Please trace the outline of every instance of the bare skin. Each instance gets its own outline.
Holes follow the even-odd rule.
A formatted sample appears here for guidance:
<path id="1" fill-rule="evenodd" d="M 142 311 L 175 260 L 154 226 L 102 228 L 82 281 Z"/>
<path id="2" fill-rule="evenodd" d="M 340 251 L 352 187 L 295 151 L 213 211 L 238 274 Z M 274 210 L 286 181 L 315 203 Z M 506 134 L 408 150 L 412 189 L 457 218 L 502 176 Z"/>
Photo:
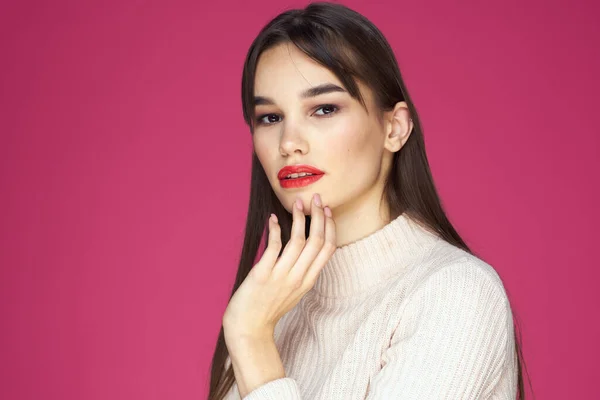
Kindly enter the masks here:
<path id="1" fill-rule="evenodd" d="M 389 172 L 393 155 L 408 139 L 413 126 L 406 103 L 401 101 L 391 110 L 384 113 L 383 121 L 378 120 L 371 90 L 359 82 L 359 87 L 367 103 L 369 112 L 345 91 L 335 91 L 308 98 L 298 95 L 309 88 L 330 83 L 343 87 L 335 75 L 290 44 L 281 44 L 262 54 L 257 67 L 255 86 L 256 95 L 270 99 L 269 104 L 258 105 L 255 111 L 261 122 L 255 126 L 253 138 L 254 148 L 274 191 L 283 205 L 294 217 L 290 239 L 281 256 L 277 259 L 281 246 L 281 231 L 275 217 L 269 220 L 269 242 L 263 255 L 233 296 L 223 316 L 225 338 L 240 395 L 244 397 L 253 390 L 273 380 L 285 377 L 285 371 L 273 337 L 276 324 L 314 285 L 321 271 L 337 248 L 364 237 L 389 223 L 388 205 L 381 202 L 385 177 Z M 311 164 L 326 173 L 320 180 L 304 188 L 286 189 L 281 187 L 277 174 L 284 165 Z M 309 238 L 305 239 L 305 215 L 311 215 Z M 322 106 L 335 103 L 335 107 Z"/>
<path id="2" fill-rule="evenodd" d="M 305 220 L 301 201 L 297 202 L 293 210 L 293 225 L 290 239 L 279 259 L 278 255 L 281 248 L 281 230 L 275 218 L 271 217 L 269 221 L 269 241 L 264 254 L 248 275 L 232 298 L 223 317 L 224 332 L 240 394 L 243 397 L 255 388 L 265 383 L 285 376 L 285 371 L 273 339 L 275 325 L 285 313 L 292 309 L 313 286 L 320 272 L 335 250 L 335 224 L 329 211 L 325 211 L 320 205 L 319 196 L 315 195 L 311 204 L 311 222 L 309 238 L 305 239 Z"/>
<path id="3" fill-rule="evenodd" d="M 253 137 L 253 146 L 274 192 L 287 211 L 291 213 L 293 201 L 300 195 L 307 215 L 312 194 L 319 193 L 325 206 L 329 206 L 336 221 L 338 247 L 351 243 L 381 228 L 389 222 L 388 205 L 380 202 L 384 187 L 385 178 L 389 172 L 394 153 L 400 150 L 408 138 L 413 126 L 407 104 L 400 101 L 380 119 L 372 90 L 359 80 L 357 84 L 365 100 L 367 109 L 346 91 L 335 91 L 305 98 L 300 95 L 306 90 L 325 84 L 333 84 L 343 88 L 341 81 L 329 70 L 308 57 L 291 44 L 282 44 L 264 52 L 260 57 L 257 67 L 255 81 L 255 95 L 272 100 L 271 104 L 260 104 L 255 107 L 256 118 Z M 326 173 L 320 180 L 304 188 L 288 189 L 281 187 L 277 174 L 282 167 L 299 163 L 313 165 Z M 337 107 L 322 107 L 333 104 Z"/>

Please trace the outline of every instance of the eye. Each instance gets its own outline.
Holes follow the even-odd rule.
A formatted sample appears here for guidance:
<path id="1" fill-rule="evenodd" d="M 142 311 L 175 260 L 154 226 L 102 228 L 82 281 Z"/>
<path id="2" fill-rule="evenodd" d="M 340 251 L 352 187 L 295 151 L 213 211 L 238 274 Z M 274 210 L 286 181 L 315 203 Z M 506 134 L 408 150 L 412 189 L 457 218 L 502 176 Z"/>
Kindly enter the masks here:
<path id="1" fill-rule="evenodd" d="M 316 107 L 315 113 L 317 116 L 326 117 L 338 111 L 339 107 L 333 104 L 324 104 Z M 278 114 L 262 114 L 256 118 L 256 122 L 260 125 L 271 125 L 279 121 L 280 117 Z M 318 115 L 318 111 L 322 111 L 324 112 Z"/>
<path id="2" fill-rule="evenodd" d="M 339 108 L 335 105 L 331 104 L 325 104 L 320 106 L 316 109 L 317 111 L 322 110 L 326 113 L 322 114 L 319 114 L 317 115 L 324 116 L 335 113 L 338 109 Z"/>
<path id="3" fill-rule="evenodd" d="M 261 125 L 271 125 L 272 123 L 279 122 L 274 118 L 276 118 L 280 117 L 276 114 L 265 114 L 256 118 L 256 121 Z M 265 122 L 264 119 L 266 118 L 268 122 Z"/>

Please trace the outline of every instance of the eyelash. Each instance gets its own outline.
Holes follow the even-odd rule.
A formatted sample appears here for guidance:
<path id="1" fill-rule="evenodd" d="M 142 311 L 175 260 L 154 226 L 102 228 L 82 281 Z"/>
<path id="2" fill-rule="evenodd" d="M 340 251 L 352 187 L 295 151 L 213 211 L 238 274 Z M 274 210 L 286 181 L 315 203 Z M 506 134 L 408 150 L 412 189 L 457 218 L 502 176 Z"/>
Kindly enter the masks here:
<path id="1" fill-rule="evenodd" d="M 331 108 L 335 110 L 323 115 L 319 115 L 319 117 L 324 117 L 326 118 L 333 114 L 337 113 L 339 111 L 339 107 L 337 105 L 333 104 L 323 104 L 318 106 L 315 110 L 315 112 L 323 108 Z M 266 126 L 275 124 L 276 122 L 265 123 L 261 121 L 266 117 L 278 114 L 269 113 L 267 114 L 263 114 L 256 118 L 256 121 L 258 125 L 266 125 Z"/>

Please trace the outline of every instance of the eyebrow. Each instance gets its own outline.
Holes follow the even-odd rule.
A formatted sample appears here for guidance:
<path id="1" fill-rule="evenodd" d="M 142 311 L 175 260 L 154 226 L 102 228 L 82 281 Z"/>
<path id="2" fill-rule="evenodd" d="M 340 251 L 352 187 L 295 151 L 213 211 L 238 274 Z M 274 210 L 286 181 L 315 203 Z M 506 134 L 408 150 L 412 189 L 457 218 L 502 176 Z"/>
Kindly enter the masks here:
<path id="1" fill-rule="evenodd" d="M 345 89 L 337 85 L 330 83 L 326 83 L 307 89 L 299 94 L 302 99 L 313 97 L 324 94 L 335 92 L 348 93 Z M 274 100 L 268 97 L 260 96 L 254 96 L 254 106 L 263 105 L 273 105 L 275 104 Z"/>

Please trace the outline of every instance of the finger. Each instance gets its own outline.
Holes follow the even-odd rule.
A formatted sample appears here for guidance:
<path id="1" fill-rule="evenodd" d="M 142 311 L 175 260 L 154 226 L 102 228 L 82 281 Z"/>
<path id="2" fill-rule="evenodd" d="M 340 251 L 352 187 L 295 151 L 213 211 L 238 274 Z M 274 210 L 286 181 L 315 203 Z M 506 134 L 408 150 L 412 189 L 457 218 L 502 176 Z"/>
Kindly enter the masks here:
<path id="1" fill-rule="evenodd" d="M 330 209 L 325 209 L 325 241 L 319 253 L 313 262 L 309 267 L 305 275 L 304 280 L 311 288 L 316 281 L 320 273 L 337 248 L 336 241 L 336 226 Z"/>
<path id="2" fill-rule="evenodd" d="M 271 214 L 271 216 L 269 219 L 269 232 L 267 246 L 263 255 L 260 260 L 264 259 L 271 269 L 277 260 L 282 246 L 281 237 L 281 229 L 275 214 Z"/>
<path id="3" fill-rule="evenodd" d="M 268 239 L 267 246 L 260 260 L 252 269 L 263 270 L 270 274 L 272 269 L 276 262 L 279 255 L 282 244 L 281 239 L 281 229 L 275 214 L 271 214 L 268 221 Z"/>
<path id="4" fill-rule="evenodd" d="M 304 277 L 308 269 L 319 253 L 325 241 L 325 228 L 324 224 L 325 216 L 322 207 L 320 206 L 321 200 L 318 194 L 314 194 L 311 203 L 311 220 L 309 236 L 303 249 L 295 264 L 291 269 L 289 275 L 290 282 L 297 283 L 304 281 Z"/>
<path id="5" fill-rule="evenodd" d="M 304 247 L 306 239 L 305 236 L 305 216 L 304 214 L 302 200 L 298 198 L 294 203 L 292 210 L 293 219 L 290 239 L 286 245 L 281 256 L 273 268 L 273 273 L 276 274 L 287 275 L 292 267 L 295 263 Z"/>

